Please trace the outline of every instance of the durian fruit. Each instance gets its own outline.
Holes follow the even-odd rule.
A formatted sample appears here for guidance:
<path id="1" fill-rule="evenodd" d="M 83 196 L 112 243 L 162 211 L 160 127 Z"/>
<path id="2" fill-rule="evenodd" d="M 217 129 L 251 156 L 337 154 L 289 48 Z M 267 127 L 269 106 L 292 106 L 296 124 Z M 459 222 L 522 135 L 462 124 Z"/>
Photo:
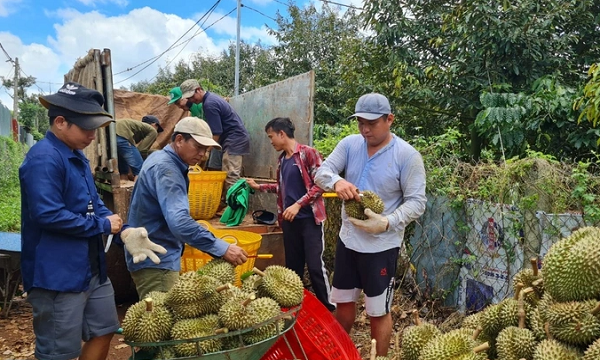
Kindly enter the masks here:
<path id="1" fill-rule="evenodd" d="M 538 258 L 531 258 L 530 261 L 531 268 L 527 268 L 520 271 L 514 275 L 513 280 L 513 286 L 516 291 L 516 285 L 520 283 L 525 287 L 531 287 L 534 281 L 538 280 L 542 278 L 539 272 L 538 267 Z"/>
<path id="2" fill-rule="evenodd" d="M 243 293 L 240 295 L 236 295 L 226 301 L 224 305 L 219 309 L 218 316 L 221 324 L 230 330 L 235 330 L 247 328 L 257 323 L 254 316 L 254 313 L 249 310 L 248 306 L 251 301 L 255 299 L 255 295 Z"/>
<path id="3" fill-rule="evenodd" d="M 152 298 L 145 298 L 145 299 L 133 305 L 127 311 L 122 325 L 124 337 L 129 341 L 146 343 L 167 340 L 173 323 L 172 315 L 166 307 L 158 305 L 154 305 Z"/>
<path id="4" fill-rule="evenodd" d="M 499 303 L 500 307 L 499 316 L 501 327 L 503 329 L 510 326 L 518 326 L 519 322 L 519 310 L 520 304 L 519 299 L 522 294 L 523 283 L 520 283 L 516 285 L 514 297 L 512 298 L 508 298 Z M 531 311 L 531 307 L 528 302 L 524 302 L 523 305 L 525 309 L 526 318 Z"/>
<path id="5" fill-rule="evenodd" d="M 540 311 L 539 307 L 535 307 L 531 312 L 529 322 L 529 326 L 537 341 L 540 341 L 546 339 L 546 334 L 544 330 L 544 322 L 541 318 Z"/>
<path id="6" fill-rule="evenodd" d="M 219 329 L 215 330 L 211 329 L 207 329 L 207 323 L 197 318 L 192 319 L 184 319 L 177 322 L 172 326 L 171 335 L 172 340 L 182 340 L 208 337 L 215 334 L 228 331 L 225 329 Z M 186 342 L 174 345 L 174 348 L 177 355 L 181 357 L 187 356 L 189 357 L 221 351 L 223 345 L 221 339 L 217 338 L 209 338 L 195 342 Z M 198 346 L 200 349 L 200 354 L 198 351 Z"/>
<path id="7" fill-rule="evenodd" d="M 519 326 L 517 327 L 511 326 L 507 327 L 500 332 L 496 340 L 497 354 L 499 359 L 508 360 L 519 360 L 523 358 L 528 359 L 532 359 L 534 350 L 537 343 L 534 335 L 529 329 L 525 328 L 525 313 L 523 296 L 519 300 Z"/>
<path id="8" fill-rule="evenodd" d="M 567 237 L 552 245 L 544 258 L 543 276 L 545 291 L 549 293 L 556 302 L 577 301 L 600 298 L 600 283 L 598 279 L 600 272 L 600 255 L 598 251 L 598 242 L 600 238 L 600 228 L 594 227 L 584 227 L 577 230 Z"/>
<path id="9" fill-rule="evenodd" d="M 457 359 L 482 360 L 486 360 L 487 356 L 486 352 L 489 347 L 488 343 L 481 344 L 475 340 L 473 332 L 467 329 L 457 329 L 438 336 L 431 340 L 422 350 L 420 360 L 453 360 Z"/>
<path id="10" fill-rule="evenodd" d="M 470 329 L 474 330 L 481 326 L 481 312 L 477 312 L 472 314 L 465 317 L 462 323 L 461 327 L 466 329 Z"/>
<path id="11" fill-rule="evenodd" d="M 156 291 L 150 291 L 146 296 L 146 298 L 152 298 L 153 302 L 155 306 L 166 306 L 166 297 L 167 293 L 166 292 Z"/>
<path id="12" fill-rule="evenodd" d="M 485 334 L 495 338 L 502 329 L 502 325 L 500 321 L 500 316 L 501 304 L 494 304 L 486 307 L 481 313 L 480 320 L 482 328 L 482 332 Z"/>
<path id="13" fill-rule="evenodd" d="M 552 339 L 547 339 L 542 341 L 536 346 L 533 357 L 533 360 L 580 360 L 581 356 L 580 352 L 576 349 L 560 343 L 559 341 Z"/>
<path id="14" fill-rule="evenodd" d="M 430 341 L 436 336 L 441 335 L 441 332 L 435 325 L 420 321 L 418 310 L 413 310 L 412 314 L 414 323 L 414 326 L 406 327 L 403 333 L 403 360 L 418 360 L 422 350 L 427 344 Z"/>
<path id="15" fill-rule="evenodd" d="M 590 344 L 600 337 L 600 302 L 593 300 L 578 302 L 569 302 L 555 303 L 549 306 L 547 310 L 547 321 L 549 325 L 549 331 L 555 339 L 572 345 L 581 346 Z"/>
<path id="16" fill-rule="evenodd" d="M 153 360 L 163 360 L 174 359 L 178 356 L 177 355 L 173 346 L 161 346 L 160 348 L 156 349 L 155 354 L 154 352 Z"/>
<path id="17" fill-rule="evenodd" d="M 584 354 L 583 359 L 584 360 L 596 360 L 600 359 L 600 338 L 599 338 L 587 348 Z"/>
<path id="18" fill-rule="evenodd" d="M 247 306 L 247 310 L 252 313 L 252 316 L 255 322 L 253 326 L 266 322 L 276 317 L 281 314 L 281 309 L 278 303 L 273 299 L 266 297 L 262 297 L 254 300 Z M 243 335 L 244 341 L 247 344 L 253 344 L 275 336 L 284 328 L 284 320 L 280 319 L 263 325 Z"/>
<path id="19" fill-rule="evenodd" d="M 179 280 L 167 294 L 166 303 L 172 310 L 176 319 L 195 318 L 210 313 L 216 313 L 225 300 L 220 292 L 230 287 L 223 284 L 217 279 L 211 276 L 205 275 L 201 275 L 193 271 L 183 273 Z"/>
<path id="20" fill-rule="evenodd" d="M 236 279 L 235 266 L 223 259 L 218 258 L 214 258 L 196 271 L 198 274 L 211 276 L 218 279 L 222 284 L 229 283 L 234 283 Z"/>
<path id="21" fill-rule="evenodd" d="M 145 298 L 146 309 L 145 310 L 138 319 L 135 334 L 135 341 L 142 342 L 156 342 L 168 339 L 173 323 L 173 319 L 171 314 L 167 308 L 163 306 L 154 306 L 152 298 Z"/>
<path id="22" fill-rule="evenodd" d="M 344 202 L 344 208 L 347 215 L 354 218 L 364 220 L 368 219 L 364 213 L 364 210 L 367 208 L 371 209 L 374 213 L 381 214 L 384 210 L 384 204 L 381 198 L 375 193 L 371 191 L 367 190 L 361 192 L 362 196 L 360 201 L 353 200 L 349 200 Z"/>
<path id="23" fill-rule="evenodd" d="M 123 332 L 124 337 L 126 340 L 135 341 L 136 336 L 135 334 L 138 321 L 142 314 L 146 309 L 146 305 L 144 301 L 140 301 L 131 305 L 127 310 L 121 325 Z"/>
<path id="24" fill-rule="evenodd" d="M 241 288 L 243 292 L 250 293 L 255 293 L 259 297 L 267 297 L 269 296 L 264 289 L 260 284 L 262 283 L 262 276 L 255 274 L 253 274 L 243 279 Z"/>
<path id="25" fill-rule="evenodd" d="M 252 268 L 254 272 L 262 277 L 262 281 L 259 286 L 273 299 L 277 301 L 282 307 L 291 307 L 301 304 L 304 296 L 304 288 L 303 283 L 299 276 L 292 270 L 282 266 L 276 265 L 269 265 L 263 272 L 256 268 Z"/>

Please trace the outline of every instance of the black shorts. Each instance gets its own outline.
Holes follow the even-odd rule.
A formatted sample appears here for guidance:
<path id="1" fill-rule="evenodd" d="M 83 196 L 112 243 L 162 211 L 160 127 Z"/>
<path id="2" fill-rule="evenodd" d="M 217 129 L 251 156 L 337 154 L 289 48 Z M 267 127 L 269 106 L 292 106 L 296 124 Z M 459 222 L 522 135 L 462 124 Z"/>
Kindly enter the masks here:
<path id="1" fill-rule="evenodd" d="M 361 291 L 365 294 L 365 305 L 367 309 L 367 314 L 371 316 L 382 316 L 389 312 L 393 295 L 395 275 L 397 267 L 399 248 L 394 248 L 375 253 L 360 253 L 346 248 L 342 241 L 338 238 L 336 247 L 335 268 L 333 279 L 332 301 L 337 303 L 352 302 L 357 301 Z"/>

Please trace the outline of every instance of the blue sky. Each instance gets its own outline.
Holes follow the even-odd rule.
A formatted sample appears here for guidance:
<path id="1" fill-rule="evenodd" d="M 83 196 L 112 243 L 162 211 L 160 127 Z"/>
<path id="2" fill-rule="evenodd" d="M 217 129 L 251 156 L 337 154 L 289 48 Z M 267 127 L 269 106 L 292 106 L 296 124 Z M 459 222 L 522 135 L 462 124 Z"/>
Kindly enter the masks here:
<path id="1" fill-rule="evenodd" d="M 196 34 L 185 46 L 180 46 L 168 52 L 144 71 L 130 79 L 125 80 L 142 67 L 114 76 L 115 87 L 128 86 L 133 82 L 152 79 L 156 74 L 157 68 L 182 59 L 187 61 L 193 53 L 201 52 L 216 55 L 236 39 L 236 11 L 222 18 L 237 6 L 236 0 L 220 0 L 212 13 L 207 13 L 217 0 L 179 2 L 151 0 L 0 0 L 0 42 L 11 58 L 18 58 L 23 73 L 37 78 L 38 84 L 28 89 L 29 93 L 43 93 L 54 92 L 63 83 L 63 76 L 73 65 L 78 58 L 84 56 L 90 48 L 111 49 L 113 68 L 115 74 L 141 63 L 162 53 L 180 38 L 188 29 L 193 28 L 183 39 L 187 39 Z M 266 25 L 274 27 L 277 10 L 283 15 L 287 15 L 285 4 L 287 0 L 243 0 L 241 37 L 244 42 L 271 45 L 276 40 L 267 34 Z M 14 73 L 11 64 L 4 53 L 0 50 L 0 76 L 12 77 Z M 0 86 L 0 101 L 12 110 L 11 90 Z M 338 0 L 339 3 L 361 5 L 361 0 Z M 304 0 L 296 0 L 298 5 L 304 4 Z M 201 18 L 200 27 L 194 24 Z M 202 30 L 216 21 L 208 30 Z"/>

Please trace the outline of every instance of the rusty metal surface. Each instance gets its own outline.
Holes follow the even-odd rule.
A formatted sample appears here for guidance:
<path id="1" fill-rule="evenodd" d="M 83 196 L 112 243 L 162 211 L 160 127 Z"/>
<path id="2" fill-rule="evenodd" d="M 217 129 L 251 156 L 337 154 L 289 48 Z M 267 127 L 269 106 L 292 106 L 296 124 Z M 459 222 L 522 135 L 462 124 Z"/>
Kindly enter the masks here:
<path id="1" fill-rule="evenodd" d="M 231 98 L 230 103 L 242 119 L 250 135 L 250 155 L 243 157 L 243 176 L 250 177 L 275 179 L 278 153 L 273 149 L 264 131 L 265 124 L 270 120 L 276 117 L 290 117 L 296 126 L 295 137 L 298 142 L 312 145 L 312 131 L 314 120 L 313 102 L 314 96 L 314 72 L 312 71 Z"/>

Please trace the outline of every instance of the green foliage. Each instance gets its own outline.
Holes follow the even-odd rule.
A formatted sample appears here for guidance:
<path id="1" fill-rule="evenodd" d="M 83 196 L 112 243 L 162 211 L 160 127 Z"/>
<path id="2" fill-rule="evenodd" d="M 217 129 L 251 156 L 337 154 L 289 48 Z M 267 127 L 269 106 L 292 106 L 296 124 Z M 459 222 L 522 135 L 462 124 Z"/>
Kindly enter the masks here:
<path id="1" fill-rule="evenodd" d="M 396 87 L 394 94 L 406 113 L 403 117 L 416 124 L 406 129 L 422 128 L 425 136 L 438 134 L 451 125 L 465 134 L 470 134 L 470 154 L 477 161 L 485 144 L 473 127 L 477 114 L 484 108 L 478 100 L 483 92 L 528 93 L 538 79 L 551 74 L 567 88 L 578 88 L 581 71 L 600 57 L 600 44 L 597 40 L 597 26 L 600 3 L 592 0 L 521 0 L 515 2 L 480 0 L 458 2 L 409 0 L 400 2 L 390 1 L 365 1 L 365 19 L 374 33 L 372 41 L 377 45 L 388 50 L 389 67 L 380 69 L 377 81 L 389 83 L 391 74 Z M 547 118 L 540 116 L 537 122 L 542 124 L 533 135 L 546 136 L 541 120 Z M 551 120 L 556 123 L 569 121 L 564 117 Z M 537 145 L 534 137 L 527 142 L 533 147 Z M 518 132 L 514 132 L 514 144 L 518 143 Z M 377 74 L 377 64 L 372 74 Z"/>
<path id="2" fill-rule="evenodd" d="M 352 134 L 359 134 L 358 127 L 356 124 L 346 124 L 335 127 L 324 124 L 316 124 L 313 129 L 314 142 L 314 146 L 322 155 L 325 159 L 330 154 L 338 143 L 345 137 Z"/>
<path id="3" fill-rule="evenodd" d="M 47 109 L 41 105 L 38 99 L 38 94 L 27 96 L 25 96 L 19 104 L 19 123 L 26 128 L 29 133 L 31 133 L 35 140 L 41 140 L 44 136 L 45 132 L 49 129 L 49 124 L 47 112 Z"/>
<path id="4" fill-rule="evenodd" d="M 11 138 L 0 136 L 0 168 L 3 170 L 0 173 L 0 193 L 3 193 L 0 197 L 0 231 L 12 232 L 16 232 L 20 231 L 20 195 L 18 169 L 24 158 L 24 150 L 21 144 L 14 142 Z"/>
<path id="5" fill-rule="evenodd" d="M 589 80 L 586 84 L 583 90 L 583 96 L 579 97 L 574 104 L 574 108 L 581 110 L 578 120 L 580 123 L 584 118 L 591 123 L 593 127 L 596 127 L 600 121 L 600 67 L 599 63 L 595 63 L 590 66 L 590 68 L 588 72 Z M 600 137 L 598 141 L 600 144 Z"/>

